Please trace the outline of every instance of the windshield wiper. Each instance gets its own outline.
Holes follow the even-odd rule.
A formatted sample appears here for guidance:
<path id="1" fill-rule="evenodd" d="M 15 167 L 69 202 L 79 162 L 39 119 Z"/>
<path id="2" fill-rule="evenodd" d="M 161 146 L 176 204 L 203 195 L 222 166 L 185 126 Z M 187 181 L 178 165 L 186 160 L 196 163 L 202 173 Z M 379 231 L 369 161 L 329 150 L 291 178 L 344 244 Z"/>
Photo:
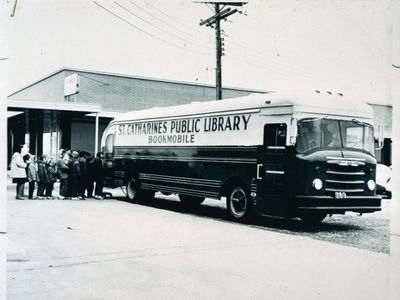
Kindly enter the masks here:
<path id="1" fill-rule="evenodd" d="M 358 121 L 360 120 L 352 119 L 351 122 L 361 126 L 364 126 L 371 127 L 371 124 L 364 122 Z"/>
<path id="2" fill-rule="evenodd" d="M 298 122 L 298 124 L 302 123 L 309 122 L 319 121 L 323 119 L 324 118 L 321 117 L 317 118 L 308 118 L 300 119 Z"/>

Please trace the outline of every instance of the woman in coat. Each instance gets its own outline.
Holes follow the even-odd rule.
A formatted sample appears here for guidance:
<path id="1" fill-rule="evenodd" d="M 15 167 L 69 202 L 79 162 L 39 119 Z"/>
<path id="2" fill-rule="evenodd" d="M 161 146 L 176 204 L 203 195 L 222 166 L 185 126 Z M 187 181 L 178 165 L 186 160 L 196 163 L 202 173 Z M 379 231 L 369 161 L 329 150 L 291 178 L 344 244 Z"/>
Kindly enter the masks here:
<path id="1" fill-rule="evenodd" d="M 11 163 L 11 171 L 10 175 L 13 180 L 13 183 L 16 183 L 16 199 L 23 199 L 23 194 L 25 182 L 27 181 L 27 170 L 26 172 L 27 165 L 23 158 L 29 152 L 29 148 L 27 144 L 24 144 L 19 147 L 21 147 L 19 152 L 15 152 L 13 155 Z"/>

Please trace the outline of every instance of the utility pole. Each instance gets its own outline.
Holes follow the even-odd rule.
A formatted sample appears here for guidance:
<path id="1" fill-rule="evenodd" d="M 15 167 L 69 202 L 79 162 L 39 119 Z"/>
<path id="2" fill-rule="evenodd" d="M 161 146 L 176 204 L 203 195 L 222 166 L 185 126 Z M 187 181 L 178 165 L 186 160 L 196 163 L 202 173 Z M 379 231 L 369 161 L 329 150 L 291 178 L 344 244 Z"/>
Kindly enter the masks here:
<path id="1" fill-rule="evenodd" d="M 214 28 L 215 26 L 216 46 L 216 99 L 218 100 L 222 99 L 222 55 L 224 55 L 221 34 L 221 27 L 220 20 L 226 20 L 228 16 L 238 12 L 238 9 L 233 9 L 226 6 L 242 6 L 248 2 L 230 1 L 225 1 L 221 0 L 219 1 L 198 1 L 201 3 L 209 4 L 213 4 L 215 11 L 215 15 L 210 17 L 206 20 L 202 20 L 199 24 L 201 26 L 205 25 Z"/>
<path id="2" fill-rule="evenodd" d="M 222 56 L 222 45 L 220 27 L 220 18 L 216 18 L 215 23 L 216 46 L 216 99 L 218 100 L 222 99 L 222 70 L 221 66 Z M 219 15 L 220 13 L 220 9 L 219 4 L 215 4 L 215 15 Z"/>

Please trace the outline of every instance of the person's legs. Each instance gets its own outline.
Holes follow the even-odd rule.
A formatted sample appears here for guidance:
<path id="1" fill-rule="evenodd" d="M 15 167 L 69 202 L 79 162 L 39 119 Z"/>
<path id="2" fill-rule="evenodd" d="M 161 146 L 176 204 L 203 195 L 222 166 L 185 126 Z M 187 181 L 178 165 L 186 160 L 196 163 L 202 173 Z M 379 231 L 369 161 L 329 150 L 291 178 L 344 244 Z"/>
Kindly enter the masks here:
<path id="1" fill-rule="evenodd" d="M 38 185 L 38 189 L 37 193 L 38 197 L 44 197 L 44 191 L 46 187 L 46 183 L 43 182 L 39 182 Z"/>
<path id="2" fill-rule="evenodd" d="M 23 181 L 19 181 L 17 184 L 17 198 L 18 198 L 22 199 L 23 195 L 24 186 L 24 182 Z"/>
<path id="3" fill-rule="evenodd" d="M 96 179 L 95 195 L 97 197 L 102 197 L 103 191 L 103 181 L 102 179 L 98 179 L 97 181 Z"/>
<path id="4" fill-rule="evenodd" d="M 47 183 L 46 185 L 45 192 L 45 196 L 48 197 L 50 196 L 50 183 Z"/>
<path id="5" fill-rule="evenodd" d="M 45 193 L 47 198 L 52 198 L 52 192 L 54 188 L 54 182 L 49 182 L 48 184 L 47 182 L 46 189 L 46 193 Z"/>
<path id="6" fill-rule="evenodd" d="M 71 181 L 71 194 L 70 196 L 75 198 L 79 195 L 78 194 L 79 181 L 75 179 L 74 179 L 72 180 Z"/>
<path id="7" fill-rule="evenodd" d="M 85 194 L 87 179 L 83 177 L 80 179 L 79 186 L 79 196 L 83 198 L 85 198 Z"/>
<path id="8" fill-rule="evenodd" d="M 95 196 L 99 196 L 101 192 L 100 183 L 99 179 L 98 181 L 97 179 L 95 182 Z"/>
<path id="9" fill-rule="evenodd" d="M 35 181 L 31 181 L 30 183 L 29 181 L 29 190 L 28 199 L 33 199 L 33 195 L 35 187 Z"/>
<path id="10" fill-rule="evenodd" d="M 62 178 L 64 179 L 60 179 L 60 190 L 59 195 L 60 193 L 60 198 L 62 198 L 66 197 L 68 188 L 68 179 L 66 178 Z"/>
<path id="11" fill-rule="evenodd" d="M 101 181 L 100 179 L 99 186 L 99 195 L 102 196 L 103 196 L 103 191 L 104 183 L 103 178 Z"/>
<path id="12" fill-rule="evenodd" d="M 49 195 L 51 198 L 52 196 L 53 198 L 52 193 L 54 189 L 54 182 L 50 182 L 52 183 L 49 183 Z"/>
<path id="13" fill-rule="evenodd" d="M 89 198 L 93 197 L 94 185 L 94 181 L 91 179 L 89 179 L 87 185 L 86 190 L 87 188 L 87 197 Z"/>
<path id="14" fill-rule="evenodd" d="M 71 197 L 72 191 L 72 183 L 71 176 L 67 178 L 67 182 L 66 186 L 67 186 L 65 195 L 63 196 L 67 197 Z"/>

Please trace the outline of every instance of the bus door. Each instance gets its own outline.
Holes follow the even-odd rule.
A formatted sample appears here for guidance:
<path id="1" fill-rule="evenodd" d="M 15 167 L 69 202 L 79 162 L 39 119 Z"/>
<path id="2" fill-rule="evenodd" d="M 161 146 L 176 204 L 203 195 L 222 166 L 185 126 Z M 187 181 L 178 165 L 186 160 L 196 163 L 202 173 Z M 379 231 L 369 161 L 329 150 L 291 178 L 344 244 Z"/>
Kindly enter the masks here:
<path id="1" fill-rule="evenodd" d="M 114 134 L 108 134 L 105 141 L 105 146 L 103 150 L 104 152 L 104 161 L 103 163 L 105 180 L 104 185 L 110 187 L 114 187 L 115 183 L 114 172 L 114 166 L 113 162 L 114 156 Z"/>
<path id="2" fill-rule="evenodd" d="M 286 195 L 287 183 L 286 185 L 287 171 L 287 164 L 286 145 L 287 125 L 283 123 L 279 124 L 266 124 L 264 127 L 264 138 L 263 147 L 261 153 L 262 156 L 260 160 L 261 164 L 259 170 L 258 179 L 261 181 L 260 184 L 262 194 L 260 203 L 257 206 L 259 213 L 284 216 L 288 209 Z"/>

